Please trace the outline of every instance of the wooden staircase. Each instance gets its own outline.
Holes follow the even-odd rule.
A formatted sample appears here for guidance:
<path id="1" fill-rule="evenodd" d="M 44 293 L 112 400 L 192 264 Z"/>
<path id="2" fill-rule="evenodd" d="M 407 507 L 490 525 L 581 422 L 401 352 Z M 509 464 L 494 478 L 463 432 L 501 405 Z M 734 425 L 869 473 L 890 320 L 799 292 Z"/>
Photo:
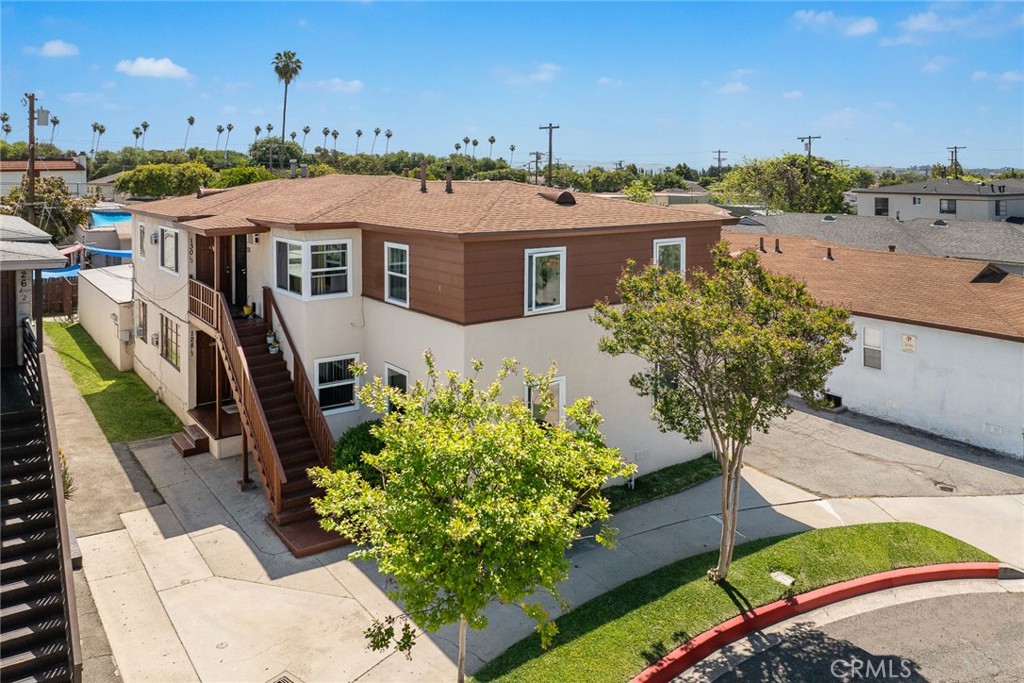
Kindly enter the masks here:
<path id="1" fill-rule="evenodd" d="M 194 424 L 186 426 L 182 432 L 172 437 L 172 444 L 177 451 L 184 457 L 205 453 L 209 451 L 209 435 L 199 426 Z"/>

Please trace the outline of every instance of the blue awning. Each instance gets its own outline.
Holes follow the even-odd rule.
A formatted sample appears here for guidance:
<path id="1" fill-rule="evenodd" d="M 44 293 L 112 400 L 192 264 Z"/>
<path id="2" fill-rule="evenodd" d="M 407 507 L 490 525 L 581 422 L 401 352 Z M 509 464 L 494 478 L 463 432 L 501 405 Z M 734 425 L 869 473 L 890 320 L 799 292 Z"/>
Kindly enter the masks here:
<path id="1" fill-rule="evenodd" d="M 110 257 L 131 259 L 132 255 L 131 250 L 112 250 L 86 246 L 86 250 L 91 253 L 99 254 Z"/>
<path id="2" fill-rule="evenodd" d="M 45 270 L 41 271 L 42 279 L 77 278 L 82 265 L 78 264 L 65 267 L 60 269 L 50 270 Z"/>

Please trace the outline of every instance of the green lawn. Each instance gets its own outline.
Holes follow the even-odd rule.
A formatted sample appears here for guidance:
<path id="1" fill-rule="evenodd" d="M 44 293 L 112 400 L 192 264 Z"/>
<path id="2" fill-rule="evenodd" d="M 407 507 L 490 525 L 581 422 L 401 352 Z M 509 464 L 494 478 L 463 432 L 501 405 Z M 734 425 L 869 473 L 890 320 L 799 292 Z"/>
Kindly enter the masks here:
<path id="1" fill-rule="evenodd" d="M 769 603 L 784 597 L 784 588 L 769 577 L 771 571 L 781 570 L 796 578 L 793 589 L 797 594 L 857 577 L 898 568 L 947 562 L 994 561 L 993 557 L 961 541 L 922 526 L 902 522 L 831 528 L 749 542 L 737 547 L 727 585 L 708 582 L 704 572 L 717 561 L 717 550 L 677 562 L 627 583 L 580 606 L 557 620 L 559 634 L 549 651 L 542 651 L 535 635 L 518 642 L 480 671 L 474 680 L 537 683 L 575 681 L 622 683 L 689 639 L 747 609 Z"/>
<path id="2" fill-rule="evenodd" d="M 625 484 L 604 489 L 603 493 L 610 503 L 612 512 L 618 512 L 686 489 L 720 475 L 721 469 L 717 461 L 709 453 L 696 459 L 670 466 L 636 478 L 632 490 Z"/>
<path id="3" fill-rule="evenodd" d="M 175 415 L 164 405 L 156 400 L 154 392 L 132 371 L 121 372 L 116 369 L 100 348 L 79 324 L 44 322 L 44 330 L 92 412 L 109 442 L 133 441 L 182 431 L 182 425 Z"/>

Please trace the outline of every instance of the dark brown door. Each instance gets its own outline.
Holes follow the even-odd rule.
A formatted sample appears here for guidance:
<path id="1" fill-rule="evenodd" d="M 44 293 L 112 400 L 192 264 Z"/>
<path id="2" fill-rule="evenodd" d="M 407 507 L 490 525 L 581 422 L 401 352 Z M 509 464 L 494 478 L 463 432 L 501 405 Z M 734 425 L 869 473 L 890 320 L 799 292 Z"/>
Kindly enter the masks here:
<path id="1" fill-rule="evenodd" d="M 229 237 L 216 237 L 219 267 L 221 272 L 219 283 L 220 291 L 224 293 L 227 300 L 232 302 L 232 279 L 231 275 L 232 271 L 231 250 L 232 239 Z"/>
<path id="2" fill-rule="evenodd" d="M 195 366 L 196 378 L 196 407 L 200 406 L 215 403 L 216 399 L 216 359 L 217 351 L 213 338 L 200 331 L 196 331 L 196 361 Z"/>
<path id="3" fill-rule="evenodd" d="M 16 271 L 3 271 L 0 289 L 0 366 L 17 365 L 17 340 L 18 330 L 16 306 Z"/>
<path id="4" fill-rule="evenodd" d="M 246 275 L 247 267 L 247 240 L 246 235 L 236 235 L 234 238 L 234 297 L 232 301 L 234 305 L 243 306 L 248 303 L 247 288 L 247 279 Z"/>
<path id="5" fill-rule="evenodd" d="M 214 287 L 215 277 L 215 266 L 214 239 L 200 235 L 195 235 L 195 276 L 197 280 L 211 287 Z"/>

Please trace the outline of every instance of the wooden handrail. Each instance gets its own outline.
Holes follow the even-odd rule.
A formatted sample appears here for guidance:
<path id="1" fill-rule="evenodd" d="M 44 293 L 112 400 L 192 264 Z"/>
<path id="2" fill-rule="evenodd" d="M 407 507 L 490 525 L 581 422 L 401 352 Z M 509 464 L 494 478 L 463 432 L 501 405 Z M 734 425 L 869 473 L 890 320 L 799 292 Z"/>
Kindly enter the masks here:
<path id="1" fill-rule="evenodd" d="M 284 333 L 285 340 L 291 351 L 293 364 L 293 379 L 295 394 L 308 431 L 316 447 L 321 466 L 328 467 L 333 459 L 334 437 L 325 418 L 315 391 L 307 376 L 305 367 L 275 299 L 271 287 L 263 286 L 264 315 L 267 321 L 269 328 L 273 328 L 274 315 L 278 318 L 280 328 Z"/>
<path id="2" fill-rule="evenodd" d="M 54 413 L 48 389 L 49 385 L 45 357 L 42 346 L 42 339 L 36 339 L 31 326 L 31 319 L 25 318 L 23 342 L 24 349 L 26 382 L 34 386 L 35 399 L 41 411 L 46 435 L 46 443 L 49 456 L 49 467 L 54 489 L 54 503 L 56 516 L 61 567 L 61 582 L 64 595 L 63 605 L 69 643 L 69 663 L 73 683 L 80 683 L 82 674 L 83 658 L 80 637 L 70 544 L 70 534 L 64 498 L 63 475 L 54 421 Z M 34 368 L 36 377 L 31 376 Z"/>

